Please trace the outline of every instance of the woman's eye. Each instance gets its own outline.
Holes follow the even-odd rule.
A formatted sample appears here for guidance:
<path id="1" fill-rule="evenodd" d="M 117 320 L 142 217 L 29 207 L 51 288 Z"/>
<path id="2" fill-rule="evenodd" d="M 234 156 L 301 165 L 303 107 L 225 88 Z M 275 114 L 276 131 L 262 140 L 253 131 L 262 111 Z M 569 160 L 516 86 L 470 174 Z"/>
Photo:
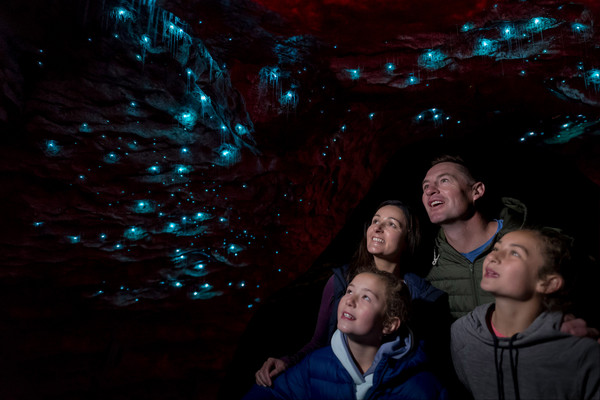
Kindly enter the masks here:
<path id="1" fill-rule="evenodd" d="M 369 296 L 365 295 L 364 294 L 363 299 L 365 299 L 365 300 L 370 302 L 371 300 Z"/>
<path id="2" fill-rule="evenodd" d="M 510 253 L 512 254 L 511 255 L 515 256 L 516 257 L 520 257 L 520 254 L 518 252 L 514 251 Z"/>

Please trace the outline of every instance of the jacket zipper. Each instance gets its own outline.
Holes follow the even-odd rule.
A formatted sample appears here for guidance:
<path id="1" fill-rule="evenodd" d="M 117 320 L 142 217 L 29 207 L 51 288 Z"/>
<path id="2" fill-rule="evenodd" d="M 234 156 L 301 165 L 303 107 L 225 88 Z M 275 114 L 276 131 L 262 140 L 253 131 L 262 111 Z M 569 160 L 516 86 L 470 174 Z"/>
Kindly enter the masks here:
<path id="1" fill-rule="evenodd" d="M 471 262 L 469 267 L 470 271 L 472 287 L 476 302 L 475 305 L 476 306 L 480 304 L 479 291 L 477 290 L 477 286 L 475 278 L 474 269 L 474 263 Z"/>

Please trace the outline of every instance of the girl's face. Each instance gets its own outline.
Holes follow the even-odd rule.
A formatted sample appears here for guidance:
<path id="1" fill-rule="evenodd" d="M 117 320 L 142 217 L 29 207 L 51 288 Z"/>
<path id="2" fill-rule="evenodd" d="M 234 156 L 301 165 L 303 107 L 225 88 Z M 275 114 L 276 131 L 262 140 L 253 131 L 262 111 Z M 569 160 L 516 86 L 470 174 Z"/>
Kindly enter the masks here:
<path id="1" fill-rule="evenodd" d="M 369 272 L 357 274 L 347 288 L 346 293 L 339 302 L 338 311 L 338 329 L 355 341 L 359 341 L 362 343 L 378 343 L 384 331 L 384 324 L 386 305 L 386 289 L 385 284 L 381 278 L 374 274 Z"/>
<path id="2" fill-rule="evenodd" d="M 407 245 L 408 226 L 406 217 L 401 209 L 392 205 L 387 205 L 382 207 L 376 212 L 366 233 L 367 247 L 368 252 L 376 258 L 380 258 L 390 262 L 398 262 Z"/>
<path id="3" fill-rule="evenodd" d="M 491 253 L 486 256 L 483 265 L 483 277 L 480 285 L 482 289 L 491 293 L 496 297 L 508 298 L 520 301 L 526 301 L 534 297 L 540 290 L 543 282 L 539 277 L 539 270 L 544 264 L 541 241 L 533 231 L 515 231 L 506 234 L 495 244 Z"/>

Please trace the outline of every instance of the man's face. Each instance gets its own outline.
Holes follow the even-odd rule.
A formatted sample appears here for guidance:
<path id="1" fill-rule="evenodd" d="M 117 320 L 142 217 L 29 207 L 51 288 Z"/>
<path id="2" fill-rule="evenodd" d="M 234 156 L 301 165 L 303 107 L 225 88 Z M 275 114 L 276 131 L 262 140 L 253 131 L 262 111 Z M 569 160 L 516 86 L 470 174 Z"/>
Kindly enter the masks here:
<path id="1" fill-rule="evenodd" d="M 451 162 L 442 162 L 430 168 L 423 181 L 422 189 L 423 187 L 422 201 L 425 208 L 432 223 L 442 225 L 469 218 L 474 213 L 474 202 L 480 195 L 474 195 L 473 186 L 461 165 Z"/>

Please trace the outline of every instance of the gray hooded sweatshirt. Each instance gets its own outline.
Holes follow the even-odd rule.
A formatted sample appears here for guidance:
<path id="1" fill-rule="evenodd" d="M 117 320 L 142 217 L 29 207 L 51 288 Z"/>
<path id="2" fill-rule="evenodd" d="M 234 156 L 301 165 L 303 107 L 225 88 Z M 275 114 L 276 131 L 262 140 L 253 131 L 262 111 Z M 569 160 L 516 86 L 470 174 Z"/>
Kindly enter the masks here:
<path id="1" fill-rule="evenodd" d="M 473 395 L 475 399 L 503 399 L 542 400 L 565 399 L 600 399 L 600 344 L 589 338 L 582 338 L 559 332 L 563 313 L 555 312 L 542 312 L 525 331 L 516 334 L 510 338 L 498 338 L 492 333 L 487 321 L 494 307 L 493 303 L 479 306 L 453 324 L 451 330 L 451 348 L 453 362 L 459 379 Z"/>

